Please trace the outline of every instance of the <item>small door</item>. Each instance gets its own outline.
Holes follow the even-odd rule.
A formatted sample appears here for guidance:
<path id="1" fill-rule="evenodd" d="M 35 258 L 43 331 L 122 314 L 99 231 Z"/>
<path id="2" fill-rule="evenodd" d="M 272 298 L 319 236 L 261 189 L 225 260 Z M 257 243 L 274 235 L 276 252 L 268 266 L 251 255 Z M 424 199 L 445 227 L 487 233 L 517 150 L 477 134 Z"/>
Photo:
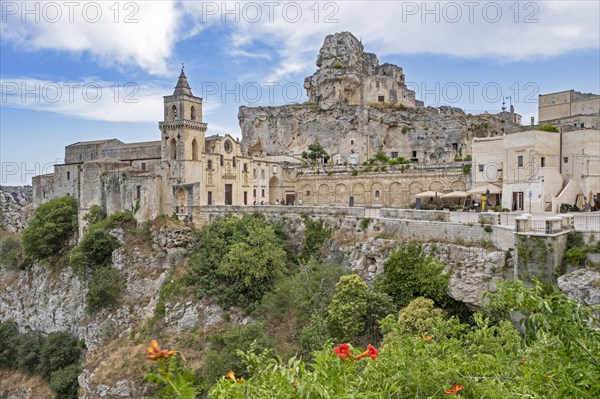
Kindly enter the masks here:
<path id="1" fill-rule="evenodd" d="M 210 205 L 214 204 L 213 203 L 212 195 L 212 191 L 209 191 L 208 194 L 207 204 Z"/>
<path id="2" fill-rule="evenodd" d="M 244 205 L 248 205 L 248 192 L 246 191 L 244 191 L 244 198 L 243 196 Z"/>
<path id="3" fill-rule="evenodd" d="M 295 195 L 293 194 L 286 194 L 286 204 L 289 205 L 294 205 L 295 203 Z"/>
<path id="4" fill-rule="evenodd" d="M 232 197 L 233 197 L 232 193 L 233 189 L 232 188 L 232 184 L 225 184 L 225 205 L 232 205 Z"/>
<path id="5" fill-rule="evenodd" d="M 352 207 L 354 206 L 354 196 L 350 196 L 349 199 L 349 206 Z"/>

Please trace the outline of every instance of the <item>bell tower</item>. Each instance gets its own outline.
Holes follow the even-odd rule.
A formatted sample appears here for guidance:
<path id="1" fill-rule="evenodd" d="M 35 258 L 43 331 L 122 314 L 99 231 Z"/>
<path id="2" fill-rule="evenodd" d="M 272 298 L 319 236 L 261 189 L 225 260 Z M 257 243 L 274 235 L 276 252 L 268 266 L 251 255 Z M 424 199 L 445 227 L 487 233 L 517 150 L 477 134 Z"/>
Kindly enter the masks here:
<path id="1" fill-rule="evenodd" d="M 169 96 L 164 96 L 164 120 L 158 124 L 161 131 L 161 160 L 169 164 L 171 171 L 170 177 L 181 183 L 193 181 L 193 162 L 199 162 L 205 145 L 205 133 L 208 126 L 202 122 L 202 98 L 193 95 L 182 66 L 181 72 L 173 94 Z"/>

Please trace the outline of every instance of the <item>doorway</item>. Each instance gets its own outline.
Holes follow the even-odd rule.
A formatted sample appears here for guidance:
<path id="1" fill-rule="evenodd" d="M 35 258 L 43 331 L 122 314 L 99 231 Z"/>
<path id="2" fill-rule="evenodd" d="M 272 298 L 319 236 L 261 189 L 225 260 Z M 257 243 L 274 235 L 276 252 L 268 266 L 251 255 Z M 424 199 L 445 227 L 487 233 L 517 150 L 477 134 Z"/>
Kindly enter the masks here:
<path id="1" fill-rule="evenodd" d="M 225 205 L 232 205 L 232 200 L 233 196 L 232 193 L 233 189 L 232 188 L 232 184 L 225 184 Z"/>

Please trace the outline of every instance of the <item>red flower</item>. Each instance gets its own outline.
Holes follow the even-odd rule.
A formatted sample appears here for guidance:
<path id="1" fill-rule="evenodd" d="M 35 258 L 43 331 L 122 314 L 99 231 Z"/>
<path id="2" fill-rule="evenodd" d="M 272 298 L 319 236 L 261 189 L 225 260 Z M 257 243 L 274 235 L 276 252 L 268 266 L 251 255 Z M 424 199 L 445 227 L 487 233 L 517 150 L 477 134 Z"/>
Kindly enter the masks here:
<path id="1" fill-rule="evenodd" d="M 349 344 L 341 344 L 334 348 L 334 352 L 339 358 L 343 360 L 347 358 L 349 356 L 351 356 L 351 350 Z"/>
<path id="2" fill-rule="evenodd" d="M 151 360 L 157 360 L 161 358 L 167 359 L 172 356 L 173 356 L 178 352 L 174 350 L 169 351 L 165 350 L 163 350 L 159 347 L 158 342 L 154 339 L 150 341 L 150 345 L 147 349 L 148 357 Z"/>
<path id="3" fill-rule="evenodd" d="M 444 393 L 446 394 L 453 395 L 457 395 L 460 390 L 464 390 L 464 386 L 460 385 L 455 383 L 452 388 L 448 389 L 444 389 Z"/>
<path id="4" fill-rule="evenodd" d="M 378 356 L 379 352 L 375 347 L 370 344 L 369 344 L 366 351 L 355 357 L 355 361 L 356 360 L 366 357 L 370 357 L 374 360 L 376 360 L 377 356 Z"/>

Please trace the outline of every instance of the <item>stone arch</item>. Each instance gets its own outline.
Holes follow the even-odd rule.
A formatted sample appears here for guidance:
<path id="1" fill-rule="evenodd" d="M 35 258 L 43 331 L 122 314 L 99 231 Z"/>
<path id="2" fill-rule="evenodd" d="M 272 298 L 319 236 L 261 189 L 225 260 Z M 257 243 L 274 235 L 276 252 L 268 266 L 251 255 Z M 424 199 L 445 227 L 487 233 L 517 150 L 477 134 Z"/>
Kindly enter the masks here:
<path id="1" fill-rule="evenodd" d="M 315 204 L 315 196 L 318 194 L 314 192 L 312 185 L 307 184 L 302 187 L 301 195 L 300 196 L 303 200 L 303 204 L 307 205 L 311 205 Z"/>
<path id="2" fill-rule="evenodd" d="M 176 213 L 179 214 L 187 214 L 187 202 L 188 204 L 187 192 L 184 188 L 179 188 L 176 193 Z"/>
<path id="3" fill-rule="evenodd" d="M 454 191 L 464 191 L 466 190 L 466 186 L 464 182 L 459 180 L 458 180 L 451 182 L 451 189 Z"/>
<path id="4" fill-rule="evenodd" d="M 273 205 L 277 203 L 277 199 L 281 199 L 283 196 L 281 185 L 279 178 L 275 176 L 274 176 L 270 178 L 269 183 L 269 204 Z"/>
<path id="5" fill-rule="evenodd" d="M 197 161 L 199 160 L 198 151 L 198 144 L 196 139 L 195 137 L 192 141 L 192 159 L 193 161 Z"/>
<path id="6" fill-rule="evenodd" d="M 405 202 L 402 185 L 398 182 L 395 182 L 390 185 L 390 199 L 389 201 L 391 205 L 401 205 Z"/>
<path id="7" fill-rule="evenodd" d="M 414 182 L 410 184 L 409 189 L 409 193 L 411 197 L 411 200 L 414 199 L 414 196 L 419 193 L 423 191 L 422 184 L 419 182 Z"/>
<path id="8" fill-rule="evenodd" d="M 190 113 L 190 117 L 192 121 L 195 121 L 196 119 L 196 110 L 194 106 L 191 106 Z"/>
<path id="9" fill-rule="evenodd" d="M 365 188 L 363 184 L 359 183 L 358 183 L 353 186 L 352 190 L 352 194 L 354 198 L 354 205 L 360 206 L 365 204 Z"/>
<path id="10" fill-rule="evenodd" d="M 177 159 L 176 154 L 176 141 L 174 138 L 170 140 L 169 145 L 169 159 L 171 160 L 175 160 Z"/>
<path id="11" fill-rule="evenodd" d="M 324 183 L 319 186 L 318 191 L 318 204 L 321 205 L 329 205 L 330 199 L 330 191 L 331 193 L 330 187 L 326 184 Z"/>
<path id="12" fill-rule="evenodd" d="M 348 201 L 348 199 L 347 188 L 345 184 L 340 183 L 335 186 L 335 204 L 338 205 L 347 205 Z"/>
<path id="13" fill-rule="evenodd" d="M 444 191 L 444 184 L 438 181 L 432 181 L 429 186 L 429 190 L 433 191 L 442 192 Z"/>

